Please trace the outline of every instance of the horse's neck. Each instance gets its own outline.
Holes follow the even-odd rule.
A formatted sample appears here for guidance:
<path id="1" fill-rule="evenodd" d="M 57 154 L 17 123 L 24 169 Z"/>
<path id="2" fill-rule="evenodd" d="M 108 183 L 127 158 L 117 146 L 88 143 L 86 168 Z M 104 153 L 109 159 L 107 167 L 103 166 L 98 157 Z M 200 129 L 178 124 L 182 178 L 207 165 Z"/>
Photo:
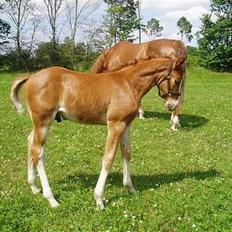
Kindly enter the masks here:
<path id="1" fill-rule="evenodd" d="M 168 75 L 168 71 L 170 68 L 170 60 L 168 59 L 153 59 L 155 60 L 150 60 L 146 62 L 136 65 L 134 72 L 135 73 L 134 78 L 136 84 L 135 84 L 134 88 L 136 88 L 138 93 L 138 96 L 141 98 L 153 87 L 159 82 L 161 78 L 165 77 L 165 75 Z"/>
<path id="2" fill-rule="evenodd" d="M 136 92 L 137 94 L 137 98 L 140 99 L 153 87 L 156 85 L 160 78 L 160 76 L 158 71 L 147 75 L 141 76 L 141 73 L 138 69 L 138 72 L 130 76 L 133 76 L 133 78 L 130 78 L 132 87 Z"/>

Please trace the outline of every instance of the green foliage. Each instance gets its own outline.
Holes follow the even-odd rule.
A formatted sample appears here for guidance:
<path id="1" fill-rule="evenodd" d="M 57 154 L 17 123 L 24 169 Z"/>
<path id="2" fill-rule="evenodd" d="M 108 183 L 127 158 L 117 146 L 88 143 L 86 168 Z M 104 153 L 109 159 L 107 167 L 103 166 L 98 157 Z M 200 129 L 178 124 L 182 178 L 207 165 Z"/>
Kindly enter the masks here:
<path id="1" fill-rule="evenodd" d="M 53 46 L 52 42 L 43 42 L 38 45 L 38 47 L 35 52 L 36 56 L 37 64 L 38 64 L 38 68 L 42 68 L 52 66 L 53 64 L 52 60 L 53 61 L 52 57 L 53 53 Z"/>
<path id="2" fill-rule="evenodd" d="M 192 24 L 186 19 L 187 18 L 183 16 L 178 20 L 177 25 L 178 29 L 179 27 L 179 33 L 181 36 L 182 41 L 184 36 L 186 37 L 188 41 L 191 41 L 193 38 L 192 34 L 191 36 L 192 28 Z"/>
<path id="3" fill-rule="evenodd" d="M 68 38 L 66 38 L 63 43 L 59 44 L 57 48 L 58 52 L 57 63 L 57 65 L 71 69 L 84 71 L 90 68 L 98 55 L 99 54 L 92 51 L 87 54 L 86 53 L 86 48 L 85 44 L 81 43 L 75 44 L 74 45 L 72 40 Z M 35 59 L 37 64 L 37 68 L 39 69 L 51 66 L 54 66 L 53 59 L 52 60 L 53 52 L 52 42 L 46 42 L 44 43 L 40 43 L 37 50 L 36 51 Z"/>
<path id="4" fill-rule="evenodd" d="M 158 20 L 154 18 L 152 18 L 152 19 L 148 21 L 145 29 L 143 30 L 149 35 L 159 37 L 162 35 L 161 32 L 164 29 L 162 25 L 161 27 L 159 20 Z"/>
<path id="5" fill-rule="evenodd" d="M 22 62 L 19 66 L 18 59 L 18 53 L 17 49 L 13 49 L 9 51 L 8 52 L 1 55 L 0 56 L 0 69 L 2 70 L 15 71 L 19 71 L 19 70 L 24 72 L 31 71 L 35 69 L 35 62 L 34 58 L 29 50 L 25 49 L 21 50 L 21 54 Z"/>
<path id="6" fill-rule="evenodd" d="M 105 24 L 107 28 L 108 33 L 110 34 L 112 39 L 114 39 L 114 42 L 122 40 L 132 39 L 134 37 L 132 34 L 133 32 L 141 27 L 140 23 L 140 19 L 138 18 L 137 11 L 137 3 L 133 0 L 104 0 L 104 2 L 108 5 L 107 14 L 105 18 Z"/>
<path id="7" fill-rule="evenodd" d="M 199 51 L 198 52 L 198 48 L 196 47 L 191 46 L 187 46 L 187 54 L 193 56 L 197 56 Z"/>
<path id="8" fill-rule="evenodd" d="M 187 55 L 188 53 L 187 63 L 188 67 L 198 67 L 199 65 L 199 52 L 198 48 L 190 46 L 187 46 Z"/>
<path id="9" fill-rule="evenodd" d="M 66 38 L 63 43 L 60 43 L 57 48 L 58 53 L 57 54 L 56 63 L 54 63 L 53 57 L 54 53 L 53 46 L 52 42 L 41 42 L 38 46 L 33 55 L 29 50 L 25 49 L 21 51 L 21 53 L 23 64 L 23 68 L 18 66 L 17 59 L 17 50 L 12 50 L 7 53 L 0 55 L 0 70 L 23 71 L 32 71 L 52 66 L 56 65 L 64 67 L 75 70 L 85 71 L 91 68 L 91 67 L 95 61 L 100 52 L 91 50 L 86 54 L 86 45 L 82 43 L 73 44 L 72 40 Z"/>
<path id="10" fill-rule="evenodd" d="M 135 119 L 131 127 L 132 159 L 131 167 L 132 179 L 138 192 L 134 194 L 127 194 L 122 185 L 122 163 L 120 154 L 118 153 L 108 178 L 105 190 L 106 208 L 102 213 L 96 209 L 93 193 L 101 168 L 101 158 L 104 152 L 106 137 L 106 128 L 102 126 L 87 126 L 68 121 L 60 123 L 54 122 L 51 127 L 45 150 L 47 172 L 50 184 L 56 197 L 61 204 L 59 208 L 53 210 L 41 194 L 33 195 L 27 181 L 27 137 L 31 130 L 31 124 L 28 113 L 19 118 L 9 101 L 11 82 L 17 76 L 13 74 L 0 74 L 0 141 L 0 231 L 7 232 L 17 231 L 21 232 L 30 231 L 52 232 L 63 231 L 67 232 L 76 231 L 120 231 L 134 231 L 138 232 L 171 231 L 191 232 L 196 231 L 231 231 L 232 211 L 232 156 L 231 105 L 232 93 L 229 89 L 231 82 L 232 74 L 220 74 L 193 67 L 187 71 L 186 98 L 180 120 L 182 126 L 179 132 L 175 133 L 169 131 L 170 113 L 164 111 L 162 101 L 151 91 L 143 100 L 146 120 Z"/>
<path id="11" fill-rule="evenodd" d="M 213 70 L 222 71 L 232 71 L 232 38 L 231 33 L 232 35 L 232 9 L 230 0 L 211 0 L 211 14 L 206 14 L 201 18 L 202 24 L 201 30 L 199 32 L 199 39 L 198 41 L 201 59 L 201 64 L 206 67 Z"/>

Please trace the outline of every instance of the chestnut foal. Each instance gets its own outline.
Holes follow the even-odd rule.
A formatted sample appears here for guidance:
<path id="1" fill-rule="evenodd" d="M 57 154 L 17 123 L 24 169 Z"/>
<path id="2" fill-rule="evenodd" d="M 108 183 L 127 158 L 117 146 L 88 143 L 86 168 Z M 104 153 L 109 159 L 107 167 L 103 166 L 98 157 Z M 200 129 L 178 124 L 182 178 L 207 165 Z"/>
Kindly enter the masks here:
<path id="1" fill-rule="evenodd" d="M 49 184 L 45 170 L 44 157 L 44 145 L 51 123 L 57 116 L 81 123 L 90 124 L 98 124 L 107 125 L 108 129 L 108 133 L 104 156 L 103 157 L 102 168 L 94 193 L 97 206 L 102 209 L 104 208 L 103 199 L 103 193 L 106 180 L 114 159 L 117 146 L 119 142 L 124 161 L 123 168 L 123 183 L 130 191 L 134 191 L 129 169 L 131 152 L 129 136 L 129 126 L 136 116 L 142 98 L 154 85 L 163 86 L 169 86 L 166 94 L 164 100 L 165 105 L 168 110 L 173 110 L 177 106 L 181 80 L 183 76 L 179 68 L 185 61 L 185 57 L 178 60 L 175 64 L 168 59 L 154 59 L 139 63 L 131 67 L 125 68 L 115 72 L 99 74 L 86 74 L 72 71 L 59 67 L 53 67 L 42 70 L 32 75 L 15 80 L 12 85 L 11 96 L 12 101 L 17 111 L 22 112 L 22 105 L 19 98 L 19 90 L 23 84 L 23 96 L 32 121 L 33 128 L 28 138 L 28 181 L 34 194 L 38 193 L 39 189 L 36 184 L 36 167 L 39 175 L 42 187 L 43 195 L 49 202 L 52 207 L 56 207 L 59 205 L 54 197 Z M 161 90 L 164 95 L 165 88 Z M 169 84 L 164 85 L 165 81 Z"/>
<path id="2" fill-rule="evenodd" d="M 112 72 L 120 69 L 124 67 L 138 63 L 142 61 L 154 58 L 161 58 L 163 57 L 172 59 L 174 61 L 181 57 L 187 56 L 187 51 L 183 42 L 179 40 L 165 39 L 156 39 L 143 43 L 139 44 L 135 44 L 128 41 L 121 41 L 117 43 L 112 47 L 101 54 L 97 59 L 92 68 L 92 73 Z M 177 131 L 179 126 L 179 116 L 182 105 L 183 105 L 184 97 L 185 81 L 183 80 L 181 87 L 181 95 L 178 102 L 178 105 L 172 113 L 171 116 L 171 131 Z M 143 109 L 141 105 L 138 111 L 139 118 L 145 119 Z M 182 67 L 183 71 L 183 75 L 186 76 L 186 64 L 183 64 Z"/>

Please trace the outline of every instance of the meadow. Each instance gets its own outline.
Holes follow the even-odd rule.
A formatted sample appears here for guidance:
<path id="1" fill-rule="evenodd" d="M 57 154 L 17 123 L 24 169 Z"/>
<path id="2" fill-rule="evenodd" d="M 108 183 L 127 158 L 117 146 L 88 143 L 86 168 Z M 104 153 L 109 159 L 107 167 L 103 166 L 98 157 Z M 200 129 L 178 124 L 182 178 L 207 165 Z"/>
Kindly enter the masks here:
<path id="1" fill-rule="evenodd" d="M 122 162 L 120 153 L 118 153 L 105 188 L 106 208 L 103 212 L 96 209 L 93 192 L 101 167 L 101 157 L 104 151 L 106 136 L 106 127 L 81 125 L 70 121 L 54 122 L 51 128 L 46 148 L 46 165 L 49 181 L 56 198 L 62 204 L 58 208 L 52 209 L 41 194 L 33 195 L 27 182 L 27 137 L 31 130 L 31 123 L 27 112 L 22 116 L 17 115 L 10 102 L 9 96 L 11 84 L 17 74 L 0 73 L 0 231 L 23 231 L 106 231 L 120 231 L 124 232 L 145 231 L 232 231 L 232 92 L 232 75 L 225 73 L 214 73 L 198 67 L 188 67 L 185 103 L 180 117 L 181 127 L 178 132 L 171 132 L 169 123 L 170 113 L 165 111 L 161 100 L 158 96 L 156 87 L 143 99 L 146 120 L 137 119 L 133 122 L 131 130 L 132 156 L 132 165 L 131 169 L 132 177 L 137 194 L 130 194 L 122 187 Z"/>

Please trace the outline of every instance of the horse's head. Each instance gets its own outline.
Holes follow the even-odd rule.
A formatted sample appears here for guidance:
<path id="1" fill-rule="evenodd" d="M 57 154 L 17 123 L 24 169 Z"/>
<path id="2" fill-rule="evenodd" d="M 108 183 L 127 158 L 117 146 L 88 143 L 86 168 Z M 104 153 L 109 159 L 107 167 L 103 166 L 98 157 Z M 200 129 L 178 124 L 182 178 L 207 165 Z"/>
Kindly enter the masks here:
<path id="1" fill-rule="evenodd" d="M 184 62 L 186 61 L 186 57 L 182 57 L 177 60 L 172 62 L 169 67 L 168 74 L 161 78 L 157 84 L 159 95 L 160 97 L 164 99 L 165 108 L 170 111 L 174 110 L 178 104 L 178 100 L 180 95 L 181 95 L 181 89 L 184 79 Z"/>

